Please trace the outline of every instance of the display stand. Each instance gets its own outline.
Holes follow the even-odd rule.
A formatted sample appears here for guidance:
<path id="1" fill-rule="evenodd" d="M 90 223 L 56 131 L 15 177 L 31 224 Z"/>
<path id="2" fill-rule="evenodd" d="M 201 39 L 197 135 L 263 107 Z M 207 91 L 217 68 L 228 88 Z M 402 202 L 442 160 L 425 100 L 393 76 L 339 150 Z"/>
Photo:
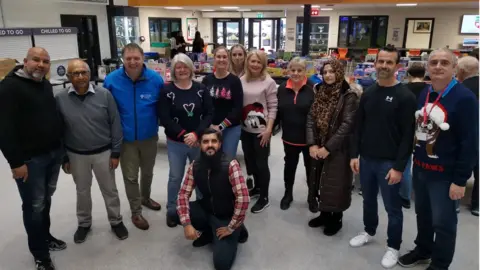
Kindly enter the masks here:
<path id="1" fill-rule="evenodd" d="M 78 29 L 74 27 L 52 27 L 48 28 L 33 28 L 32 30 L 35 46 L 45 48 L 50 55 L 51 62 L 50 75 L 50 81 L 55 84 L 66 81 L 67 80 L 66 71 L 69 60 L 79 57 L 77 35 Z"/>
<path id="2" fill-rule="evenodd" d="M 15 60 L 21 63 L 25 57 L 27 53 L 28 49 L 32 48 L 32 40 L 31 36 L 32 32 L 30 28 L 0 28 L 0 58 L 10 58 Z"/>

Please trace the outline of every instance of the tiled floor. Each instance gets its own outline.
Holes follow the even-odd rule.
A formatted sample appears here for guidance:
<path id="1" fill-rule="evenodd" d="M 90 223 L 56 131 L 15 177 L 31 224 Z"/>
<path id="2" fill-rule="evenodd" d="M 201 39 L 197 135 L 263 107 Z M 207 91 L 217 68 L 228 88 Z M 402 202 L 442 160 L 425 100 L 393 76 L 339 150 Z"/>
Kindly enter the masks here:
<path id="1" fill-rule="evenodd" d="M 380 207 L 380 224 L 375 242 L 361 248 L 349 248 L 348 240 L 363 229 L 362 220 L 361 196 L 354 194 L 351 208 L 344 214 L 344 228 L 335 237 L 325 237 L 320 229 L 312 229 L 307 226 L 307 221 L 314 216 L 308 212 L 306 202 L 306 188 L 303 168 L 297 171 L 297 181 L 294 192 L 295 200 L 291 208 L 287 211 L 279 210 L 279 202 L 283 194 L 283 148 L 278 137 L 273 140 L 270 162 L 272 176 L 270 189 L 271 205 L 265 212 L 254 215 L 249 213 L 246 224 L 250 232 L 250 240 L 239 248 L 234 270 L 311 270 L 315 269 L 330 270 L 358 269 L 365 270 L 382 269 L 380 261 L 385 249 L 386 217 L 384 209 Z M 73 243 L 73 234 L 76 228 L 75 203 L 75 187 L 71 177 L 61 173 L 57 190 L 53 198 L 52 219 L 52 231 L 55 236 L 68 242 L 68 246 L 66 250 L 53 253 L 53 257 L 59 270 L 128 270 L 132 269 L 147 270 L 182 270 L 193 269 L 204 270 L 213 269 L 210 248 L 193 249 L 189 241 L 184 240 L 182 228 L 168 228 L 165 224 L 165 209 L 160 212 L 144 211 L 152 227 L 147 231 L 140 231 L 131 224 L 129 211 L 120 170 L 117 170 L 117 179 L 126 226 L 130 231 L 130 236 L 127 240 L 119 241 L 111 233 L 104 208 L 104 204 L 97 185 L 93 185 L 94 211 L 93 231 L 85 243 L 78 245 Z M 1 220 L 0 235 L 0 270 L 24 270 L 33 269 L 33 262 L 28 250 L 21 214 L 21 203 L 15 183 L 11 178 L 9 168 L 2 156 L 0 163 L 0 178 L 2 182 L 0 193 L 2 204 L 0 211 Z M 463 208 L 460 214 L 457 243 L 457 250 L 451 270 L 479 269 L 479 236 L 478 219 L 472 216 L 467 209 Z M 168 165 L 164 140 L 160 139 L 155 170 L 154 183 L 152 188 L 153 198 L 165 205 Z M 415 215 L 413 209 L 404 211 L 404 227 L 402 253 L 412 248 L 416 232 Z"/>

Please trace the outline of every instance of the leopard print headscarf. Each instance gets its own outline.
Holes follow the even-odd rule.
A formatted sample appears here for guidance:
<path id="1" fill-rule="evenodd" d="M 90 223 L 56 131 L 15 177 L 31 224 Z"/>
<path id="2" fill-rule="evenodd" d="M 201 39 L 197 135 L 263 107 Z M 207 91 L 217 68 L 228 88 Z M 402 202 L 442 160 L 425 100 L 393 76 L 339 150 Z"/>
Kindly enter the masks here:
<path id="1" fill-rule="evenodd" d="M 311 113 L 316 123 L 317 128 L 321 141 L 321 146 L 323 146 L 325 142 L 328 133 L 330 120 L 340 98 L 340 94 L 345 77 L 344 68 L 342 64 L 336 59 L 332 59 L 324 63 L 324 68 L 327 64 L 331 66 L 335 73 L 335 82 L 329 85 L 324 82 L 321 84 L 318 90 L 315 95 L 314 101 L 311 107 Z M 323 67 L 322 70 L 323 73 Z"/>

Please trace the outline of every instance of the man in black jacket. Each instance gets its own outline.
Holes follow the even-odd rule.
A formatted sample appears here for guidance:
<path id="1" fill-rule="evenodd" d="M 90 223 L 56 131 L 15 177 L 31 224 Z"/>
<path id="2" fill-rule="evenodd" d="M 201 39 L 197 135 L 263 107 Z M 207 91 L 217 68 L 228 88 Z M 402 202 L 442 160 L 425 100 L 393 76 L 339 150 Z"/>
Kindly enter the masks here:
<path id="1" fill-rule="evenodd" d="M 457 67 L 457 79 L 462 82 L 464 86 L 471 90 L 476 96 L 478 101 L 479 97 L 479 77 L 478 73 L 479 69 L 479 63 L 478 59 L 472 56 L 467 56 L 460 58 Z M 476 216 L 479 216 L 479 189 L 478 185 L 479 177 L 479 163 L 477 160 L 477 164 L 474 169 L 474 184 L 471 197 L 471 213 Z"/>
<path id="2" fill-rule="evenodd" d="M 55 191 L 63 155 L 61 147 L 62 121 L 57 108 L 51 84 L 45 77 L 50 68 L 50 58 L 48 52 L 42 48 L 31 48 L 24 60 L 24 65 L 16 68 L 6 76 L 0 84 L 0 149 L 7 160 L 12 170 L 12 175 L 16 182 L 23 202 L 22 208 L 24 224 L 28 237 L 28 243 L 30 251 L 34 257 L 37 269 L 54 270 L 55 268 L 50 258 L 49 250 L 61 250 L 66 248 L 66 243 L 55 238 L 50 234 L 50 217 L 51 197 Z"/>
<path id="3" fill-rule="evenodd" d="M 184 233 L 186 238 L 193 241 L 193 247 L 201 247 L 213 242 L 213 257 L 215 270 L 229 270 L 233 265 L 236 255 L 238 242 L 243 243 L 247 241 L 248 234 L 243 224 L 250 200 L 249 193 L 238 161 L 227 156 L 221 151 L 222 135 L 213 129 L 207 128 L 200 139 L 201 155 L 189 167 L 177 200 L 177 209 L 181 224 L 184 226 Z M 191 194 L 195 187 L 199 189 L 204 197 L 194 202 L 189 202 Z"/>

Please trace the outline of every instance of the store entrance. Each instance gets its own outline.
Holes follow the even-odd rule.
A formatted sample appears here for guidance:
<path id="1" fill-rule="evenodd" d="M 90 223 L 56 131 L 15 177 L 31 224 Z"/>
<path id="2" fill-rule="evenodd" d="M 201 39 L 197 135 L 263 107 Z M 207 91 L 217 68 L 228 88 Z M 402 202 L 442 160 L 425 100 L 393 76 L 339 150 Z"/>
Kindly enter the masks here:
<path id="1" fill-rule="evenodd" d="M 216 44 L 222 45 L 229 49 L 236 44 L 243 44 L 243 35 L 239 34 L 243 32 L 243 26 L 242 19 L 217 18 L 213 20 L 213 39 Z"/>
<path id="2" fill-rule="evenodd" d="M 84 59 L 88 64 L 91 70 L 92 76 L 97 76 L 97 68 L 101 63 L 101 57 L 99 45 L 99 40 L 97 20 L 96 16 L 90 15 L 61 15 L 61 27 L 75 27 L 78 29 L 77 40 L 78 46 L 79 58 Z"/>
<path id="3" fill-rule="evenodd" d="M 248 48 L 263 49 L 267 51 L 271 50 L 276 51 L 280 48 L 281 24 L 281 18 L 276 18 L 274 19 L 249 19 L 248 21 L 249 27 L 248 44 Z"/>

